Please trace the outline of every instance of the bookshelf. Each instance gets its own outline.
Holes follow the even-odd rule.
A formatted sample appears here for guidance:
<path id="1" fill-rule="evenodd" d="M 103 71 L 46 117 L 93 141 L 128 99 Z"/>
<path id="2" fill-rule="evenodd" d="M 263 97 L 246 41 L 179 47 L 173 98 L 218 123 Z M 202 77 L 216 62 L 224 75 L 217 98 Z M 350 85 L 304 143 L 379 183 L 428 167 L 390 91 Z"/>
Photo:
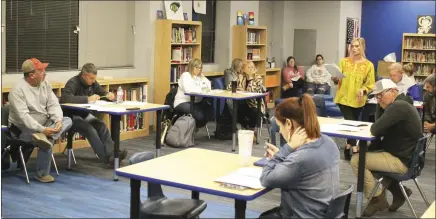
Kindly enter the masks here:
<path id="1" fill-rule="evenodd" d="M 415 73 L 414 75 L 417 81 L 422 81 L 429 75 L 436 72 L 436 38 L 436 34 L 425 34 L 403 33 L 402 52 L 402 64 L 413 63 L 415 68 Z"/>
<path id="2" fill-rule="evenodd" d="M 275 107 L 274 102 L 276 99 L 280 98 L 281 90 L 281 69 L 279 68 L 266 68 L 265 85 L 266 89 L 269 94 L 267 97 L 267 107 L 269 108 L 273 108 Z"/>
<path id="3" fill-rule="evenodd" d="M 175 85 L 181 73 L 182 73 L 186 70 L 190 59 L 194 58 L 201 59 L 202 23 L 197 21 L 173 20 L 156 20 L 154 62 L 154 91 L 155 89 L 153 103 L 164 104 L 165 98 L 170 89 L 171 85 Z"/>
<path id="4" fill-rule="evenodd" d="M 122 79 L 98 80 L 99 84 L 108 92 L 114 92 L 120 85 L 125 92 L 125 100 L 140 101 L 147 97 L 149 91 L 144 92 L 148 87 L 148 80 L 145 78 L 126 78 Z M 142 113 L 139 115 L 127 115 L 122 118 L 120 140 L 124 140 L 134 138 L 141 137 L 149 135 L 149 121 L 150 113 Z M 73 149 L 88 147 L 90 147 L 89 142 L 77 133 L 76 134 L 73 141 Z M 66 145 L 66 134 L 63 135 L 53 147 L 53 153 L 62 153 Z M 60 97 L 62 90 L 65 86 L 65 83 L 52 82 L 51 85 L 56 96 Z M 7 101 L 7 96 L 13 87 L 10 85 L 2 85 L 2 99 L 4 105 Z M 110 116 L 106 114 L 94 114 L 99 118 L 103 120 L 110 130 Z M 36 156 L 36 150 L 34 150 L 31 157 Z"/>

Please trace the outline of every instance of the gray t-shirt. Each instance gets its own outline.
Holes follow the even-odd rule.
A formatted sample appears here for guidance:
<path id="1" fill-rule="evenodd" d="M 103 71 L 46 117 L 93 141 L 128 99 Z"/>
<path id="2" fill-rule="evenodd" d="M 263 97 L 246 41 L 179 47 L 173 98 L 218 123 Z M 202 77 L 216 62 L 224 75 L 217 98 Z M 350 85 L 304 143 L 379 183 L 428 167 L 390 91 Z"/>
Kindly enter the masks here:
<path id="1" fill-rule="evenodd" d="M 53 92 L 51 84 L 46 81 L 41 82 L 39 86 L 35 87 L 31 86 L 28 82 L 23 79 L 16 84 L 14 86 L 8 97 L 10 103 L 9 124 L 13 124 L 22 130 L 26 128 L 38 132 L 43 132 L 45 128 L 43 125 L 50 119 L 54 122 L 62 121 L 63 113 L 59 104 L 58 99 Z"/>

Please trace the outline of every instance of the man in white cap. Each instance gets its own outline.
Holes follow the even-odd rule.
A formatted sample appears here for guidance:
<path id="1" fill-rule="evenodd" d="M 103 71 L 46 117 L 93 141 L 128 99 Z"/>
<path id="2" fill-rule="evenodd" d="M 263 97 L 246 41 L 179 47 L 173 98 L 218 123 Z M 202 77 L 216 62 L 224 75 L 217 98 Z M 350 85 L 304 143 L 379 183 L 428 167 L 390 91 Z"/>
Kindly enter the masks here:
<path id="1" fill-rule="evenodd" d="M 22 140 L 27 141 L 34 141 L 35 145 L 39 148 L 37 156 L 36 170 L 37 172 L 35 178 L 42 182 L 52 182 L 55 180 L 50 174 L 52 152 L 52 148 L 55 140 L 59 138 L 61 134 L 67 131 L 71 127 L 72 123 L 71 119 L 67 117 L 63 117 L 63 113 L 59 104 L 58 99 L 53 92 L 51 84 L 44 79 L 46 75 L 45 70 L 49 63 L 41 63 L 37 58 L 32 58 L 25 61 L 22 65 L 22 70 L 24 75 L 24 79 L 15 84 L 12 90 L 9 94 L 8 99 L 10 103 L 9 123 L 12 134 Z"/>
<path id="2" fill-rule="evenodd" d="M 382 109 L 375 122 L 371 127 L 371 134 L 377 137 L 377 141 L 372 142 L 368 149 L 370 150 L 366 155 L 366 162 L 364 180 L 364 193 L 367 198 L 375 186 L 375 180 L 371 171 L 378 171 L 405 174 L 408 170 L 408 165 L 413 153 L 417 141 L 423 136 L 421 119 L 416 109 L 413 104 L 413 100 L 399 91 L 396 84 L 389 79 L 382 79 L 376 83 L 371 95 L 375 95 L 378 103 Z M 386 179 L 383 183 L 393 196 L 393 201 L 390 207 L 386 199 L 384 190 L 380 188 L 376 192 L 361 216 L 369 217 L 378 211 L 382 211 L 389 208 L 389 211 L 395 211 L 404 204 L 405 200 L 400 188 L 398 182 Z M 359 159 L 358 155 L 354 155 L 350 163 L 355 174 L 357 175 Z M 407 195 L 410 196 L 412 192 L 410 189 L 405 187 Z"/>

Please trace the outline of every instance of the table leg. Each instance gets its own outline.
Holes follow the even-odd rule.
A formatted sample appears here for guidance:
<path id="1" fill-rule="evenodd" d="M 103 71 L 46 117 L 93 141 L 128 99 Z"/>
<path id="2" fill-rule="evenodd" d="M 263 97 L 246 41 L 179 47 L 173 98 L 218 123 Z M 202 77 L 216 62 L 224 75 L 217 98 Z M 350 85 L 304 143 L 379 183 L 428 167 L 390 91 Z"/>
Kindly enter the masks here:
<path id="1" fill-rule="evenodd" d="M 194 108 L 195 100 L 195 96 L 190 96 L 191 103 L 190 110 L 192 117 L 194 114 Z"/>
<path id="2" fill-rule="evenodd" d="M 68 131 L 67 134 L 67 147 L 66 145 L 67 151 L 67 170 L 71 170 L 72 154 L 72 150 L 73 138 L 74 132 L 72 131 Z"/>
<path id="3" fill-rule="evenodd" d="M 247 202 L 243 200 L 239 200 L 235 199 L 235 219 L 245 219 L 246 203 Z"/>
<path id="4" fill-rule="evenodd" d="M 130 218 L 133 219 L 139 219 L 140 198 L 140 193 L 141 181 L 133 179 L 130 179 L 131 194 L 130 201 Z"/>
<path id="5" fill-rule="evenodd" d="M 236 127 L 237 119 L 238 109 L 239 101 L 237 100 L 233 100 L 233 107 L 232 124 L 232 152 L 235 152 L 236 144 Z"/>
<path id="6" fill-rule="evenodd" d="M 192 191 L 191 198 L 197 200 L 199 200 L 199 192 L 195 191 Z"/>
<path id="7" fill-rule="evenodd" d="M 160 156 L 161 144 L 161 122 L 162 118 L 161 118 L 163 114 L 163 110 L 157 110 L 156 113 L 156 157 L 158 157 Z"/>
<path id="8" fill-rule="evenodd" d="M 121 115 L 111 115 L 111 133 L 112 139 L 114 143 L 114 181 L 118 181 L 118 177 L 115 173 L 115 170 L 118 169 L 119 165 L 119 155 L 120 135 L 120 127 Z"/>
<path id="9" fill-rule="evenodd" d="M 364 179 L 365 164 L 367 148 L 367 141 L 361 140 L 359 143 L 359 157 L 358 172 L 357 193 L 356 214 L 356 218 L 361 218 L 363 199 Z"/>
<path id="10" fill-rule="evenodd" d="M 257 107 L 256 124 L 256 129 L 255 129 L 257 133 L 256 144 L 259 144 L 260 130 L 261 116 L 261 106 L 262 100 L 261 98 L 257 98 Z"/>
<path id="11" fill-rule="evenodd" d="M 215 99 L 217 102 L 216 107 L 215 111 L 216 110 L 215 120 L 216 124 L 215 128 L 216 127 L 215 133 L 216 133 L 218 125 L 217 125 L 221 114 L 220 109 L 221 108 L 220 103 L 221 99 L 217 98 Z"/>

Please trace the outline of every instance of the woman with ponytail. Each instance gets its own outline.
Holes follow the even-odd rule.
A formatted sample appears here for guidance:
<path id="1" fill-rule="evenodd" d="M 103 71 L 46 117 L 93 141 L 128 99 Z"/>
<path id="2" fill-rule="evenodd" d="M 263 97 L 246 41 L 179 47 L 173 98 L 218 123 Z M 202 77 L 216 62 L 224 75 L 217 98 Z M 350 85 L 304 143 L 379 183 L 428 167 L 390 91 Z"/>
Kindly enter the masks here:
<path id="1" fill-rule="evenodd" d="M 336 144 L 330 137 L 321 134 L 315 105 L 310 95 L 305 94 L 300 97 L 295 97 L 286 99 L 276 107 L 275 113 L 275 117 L 280 128 L 280 134 L 286 139 L 287 143 L 280 149 L 273 145 L 267 143 L 265 156 L 269 159 L 264 168 L 260 179 L 263 186 L 270 188 L 281 188 L 281 202 L 280 206 L 261 214 L 260 218 L 324 218 L 326 212 L 329 204 L 333 197 L 340 193 L 339 170 L 340 153 Z"/>

